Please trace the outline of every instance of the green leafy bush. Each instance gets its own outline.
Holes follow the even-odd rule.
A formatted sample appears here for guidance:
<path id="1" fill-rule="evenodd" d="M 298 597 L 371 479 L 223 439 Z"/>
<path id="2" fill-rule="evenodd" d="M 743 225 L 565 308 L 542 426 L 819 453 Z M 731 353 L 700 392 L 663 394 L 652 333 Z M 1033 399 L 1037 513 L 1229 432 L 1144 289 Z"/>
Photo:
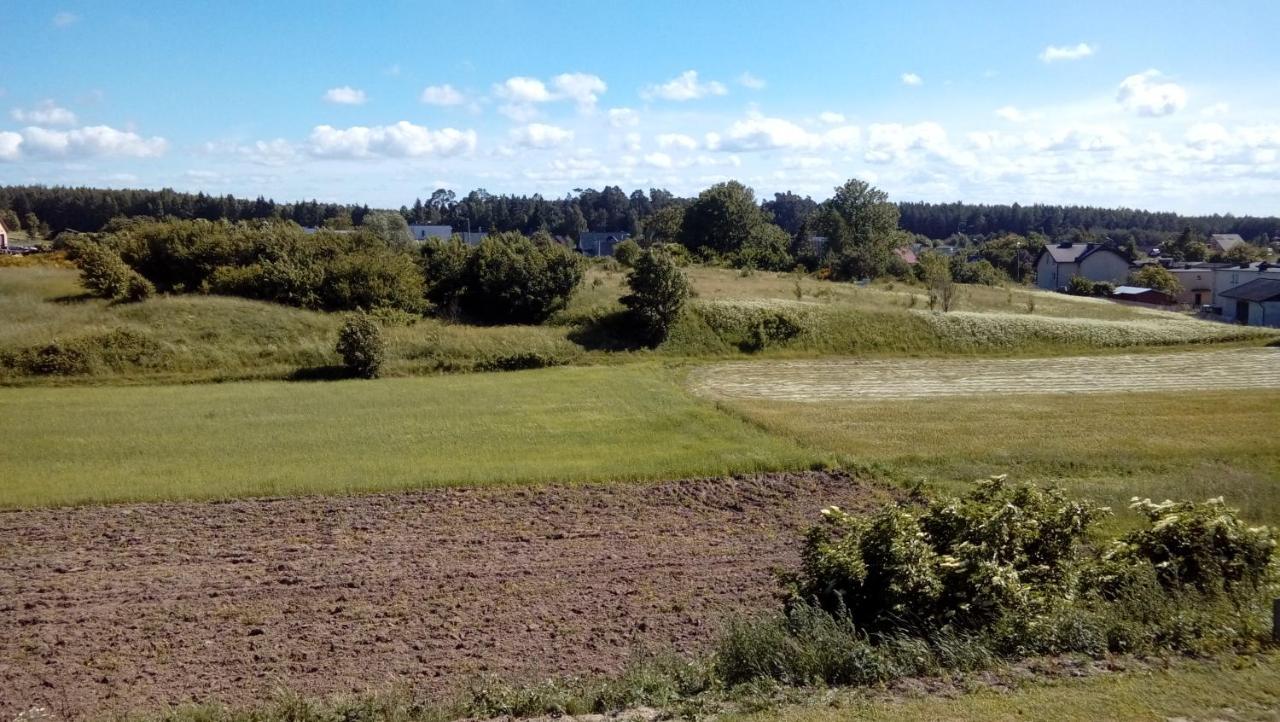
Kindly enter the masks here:
<path id="1" fill-rule="evenodd" d="M 457 307 L 470 316 L 487 323 L 540 323 L 565 306 L 583 278 L 586 263 L 577 254 L 547 239 L 534 239 L 512 232 L 489 236 L 473 249 L 458 242 L 425 244 L 423 249 L 422 271 L 425 276 L 427 297 L 439 307 L 450 309 Z"/>
<path id="2" fill-rule="evenodd" d="M 153 285 L 125 263 L 118 252 L 104 244 L 92 241 L 84 241 L 73 247 L 74 260 L 79 270 L 82 285 L 93 295 L 112 300 L 139 301 L 154 295 L 155 289 Z"/>
<path id="3" fill-rule="evenodd" d="M 378 376 L 385 357 L 385 347 L 380 327 L 370 315 L 361 312 L 352 315 L 346 320 L 339 332 L 336 350 L 341 357 L 344 365 L 353 375 L 365 378 L 374 378 Z"/>
<path id="4" fill-rule="evenodd" d="M 689 282 L 672 257 L 663 250 L 650 249 L 644 251 L 636 258 L 633 269 L 627 279 L 631 293 L 621 299 L 646 342 L 656 345 L 666 339 L 672 325 L 680 315 L 690 294 Z"/>
<path id="5" fill-rule="evenodd" d="M 615 245 L 613 253 L 613 258 L 623 265 L 628 267 L 632 267 L 641 254 L 642 250 L 639 244 L 633 240 L 627 239 Z"/>
<path id="6" fill-rule="evenodd" d="M 756 352 L 815 334 L 823 321 L 824 309 L 812 303 L 791 301 L 738 301 L 705 301 L 695 307 L 698 315 L 722 342 L 748 352 Z"/>
<path id="7" fill-rule="evenodd" d="M 124 372 L 141 369 L 158 369 L 166 367 L 171 361 L 170 351 L 148 335 L 128 329 L 115 329 L 109 331 L 76 337 L 0 354 L 0 366 L 7 367 L 25 375 L 48 376 L 73 376 L 109 371 Z"/>

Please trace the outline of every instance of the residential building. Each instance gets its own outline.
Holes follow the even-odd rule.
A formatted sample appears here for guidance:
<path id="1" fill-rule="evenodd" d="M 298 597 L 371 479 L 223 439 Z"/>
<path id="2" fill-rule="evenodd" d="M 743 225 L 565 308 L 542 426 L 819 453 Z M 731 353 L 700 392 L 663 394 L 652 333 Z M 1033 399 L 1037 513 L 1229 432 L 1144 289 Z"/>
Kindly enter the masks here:
<path id="1" fill-rule="evenodd" d="M 410 224 L 409 227 L 410 232 L 416 242 L 422 243 L 431 238 L 448 241 L 453 235 L 452 227 L 448 225 L 430 225 Z"/>
<path id="2" fill-rule="evenodd" d="M 1280 328 L 1280 273 L 1274 278 L 1259 277 L 1220 294 L 1225 318 L 1227 309 L 1231 308 L 1231 319 L 1238 323 L 1255 326 L 1268 326 Z"/>
<path id="3" fill-rule="evenodd" d="M 578 250 L 585 255 L 595 257 L 603 257 L 612 256 L 616 245 L 629 238 L 631 234 L 621 231 L 612 231 L 608 232 L 581 232 L 578 241 Z"/>
<path id="4" fill-rule="evenodd" d="M 1099 244 L 1066 242 L 1047 246 L 1042 249 L 1036 260 L 1037 286 L 1044 289 L 1055 290 L 1066 287 L 1073 277 L 1080 276 L 1094 282 L 1123 283 L 1130 271 L 1129 261 L 1117 252 Z"/>
<path id="5" fill-rule="evenodd" d="M 1181 289 L 1176 298 L 1179 304 L 1189 306 L 1197 309 L 1203 306 L 1215 306 L 1214 283 L 1215 274 L 1214 268 L 1221 264 L 1198 263 L 1185 263 L 1187 264 L 1171 265 L 1166 269 L 1178 280 Z"/>
<path id="6" fill-rule="evenodd" d="M 1112 294 L 1112 299 L 1121 303 L 1162 308 L 1175 305 L 1179 302 L 1169 294 L 1155 289 L 1123 285 L 1115 288 Z"/>
<path id="7" fill-rule="evenodd" d="M 1237 322 L 1237 312 L 1242 308 L 1226 294 L 1254 280 L 1263 279 L 1280 279 L 1280 266 L 1264 262 L 1256 262 L 1220 266 L 1214 269 L 1214 307 L 1220 310 L 1222 320 Z"/>
<path id="8" fill-rule="evenodd" d="M 0 221 L 0 252 L 6 252 L 8 249 L 8 231 L 1 219 Z"/>
<path id="9" fill-rule="evenodd" d="M 1211 253 L 1225 253 L 1233 248 L 1245 243 L 1244 239 L 1238 234 L 1210 234 L 1208 241 L 1208 245 Z"/>

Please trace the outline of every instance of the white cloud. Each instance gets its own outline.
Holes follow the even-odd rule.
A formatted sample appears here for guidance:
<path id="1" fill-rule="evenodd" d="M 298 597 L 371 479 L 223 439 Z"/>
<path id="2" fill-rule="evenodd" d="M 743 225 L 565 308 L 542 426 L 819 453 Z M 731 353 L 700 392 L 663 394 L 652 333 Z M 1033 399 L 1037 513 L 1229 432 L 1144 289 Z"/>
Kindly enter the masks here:
<path id="1" fill-rule="evenodd" d="M 519 145 L 530 148 L 545 149 L 561 146 L 573 140 L 574 136 L 574 131 L 556 126 L 539 123 L 533 123 L 522 127 L 513 129 L 509 133 L 513 141 Z"/>
<path id="2" fill-rule="evenodd" d="M 867 150 L 864 157 L 870 162 L 883 163 L 899 160 L 912 150 L 927 150 L 941 155 L 945 150 L 947 141 L 946 132 L 937 122 L 922 122 L 911 125 L 906 125 L 895 123 L 873 124 L 867 128 Z"/>
<path id="3" fill-rule="evenodd" d="M 1091 125 L 1067 129 L 1058 132 L 1044 145 L 1045 149 L 1055 151 L 1071 150 L 1086 151 L 1100 151 L 1113 150 L 1130 145 L 1130 140 L 1123 130 L 1106 126 Z"/>
<path id="4" fill-rule="evenodd" d="M 436 131 L 403 120 L 392 125 L 368 127 L 358 126 L 340 129 L 327 125 L 315 126 L 308 140 L 308 151 L 314 156 L 324 158 L 357 158 L 380 157 L 405 158 L 429 156 L 451 156 L 474 150 L 477 140 L 476 131 L 447 128 Z"/>
<path id="5" fill-rule="evenodd" d="M 77 117 L 72 111 L 58 106 L 51 100 L 44 100 L 35 107 L 30 109 L 15 108 L 11 112 L 11 117 L 20 122 L 38 125 L 76 125 Z"/>
<path id="6" fill-rule="evenodd" d="M 425 87 L 419 96 L 422 103 L 439 106 L 456 106 L 465 102 L 465 96 L 450 84 Z"/>
<path id="7" fill-rule="evenodd" d="M 917 74 L 913 72 L 906 72 L 901 75 L 901 82 L 906 85 L 911 86 L 918 86 L 923 84 L 923 79 Z"/>
<path id="8" fill-rule="evenodd" d="M 1172 114 L 1185 107 L 1187 100 L 1187 93 L 1182 87 L 1171 82 L 1158 82 L 1161 75 L 1157 70 L 1152 69 L 1124 78 L 1117 91 L 1116 99 L 1125 109 L 1142 116 L 1155 117 Z"/>
<path id="9" fill-rule="evenodd" d="M 714 146 L 708 138 L 708 148 L 733 151 L 755 151 L 785 148 L 814 148 L 821 142 L 820 137 L 785 119 L 768 117 L 758 114 L 752 114 L 747 119 L 734 122 L 722 137 L 717 136 Z"/>
<path id="10" fill-rule="evenodd" d="M 664 134 L 659 134 L 656 139 L 660 147 L 665 149 L 676 148 L 687 150 L 695 150 L 698 146 L 698 142 L 693 138 L 687 135 L 679 133 L 666 133 Z"/>
<path id="11" fill-rule="evenodd" d="M 738 78 L 738 83 L 743 87 L 754 90 L 759 90 L 763 89 L 767 86 L 767 82 L 763 79 L 756 76 L 749 72 L 743 72 Z"/>
<path id="12" fill-rule="evenodd" d="M 500 85 L 494 85 L 495 96 L 517 103 L 535 103 L 548 102 L 554 98 L 543 82 L 535 78 L 519 76 L 509 78 Z"/>
<path id="13" fill-rule="evenodd" d="M 611 125 L 616 128 L 636 127 L 640 122 L 640 116 L 633 108 L 623 108 L 613 108 L 608 111 L 608 118 Z"/>
<path id="14" fill-rule="evenodd" d="M 826 111 L 819 114 L 818 119 L 823 123 L 831 125 L 837 125 L 845 123 L 846 119 L 844 115 L 840 113 L 830 111 Z"/>
<path id="15" fill-rule="evenodd" d="M 631 152 L 639 152 L 642 145 L 642 137 L 639 133 L 633 132 L 625 134 L 624 141 L 626 149 Z"/>
<path id="16" fill-rule="evenodd" d="M 653 167 L 660 168 L 671 168 L 673 165 L 673 160 L 668 154 L 660 152 L 654 152 L 644 156 L 645 163 Z"/>
<path id="17" fill-rule="evenodd" d="M 365 91 L 347 86 L 343 86 L 328 89 L 324 94 L 323 98 L 326 102 L 345 105 L 359 105 L 364 104 L 367 100 Z"/>
<path id="18" fill-rule="evenodd" d="M 598 96 L 607 90 L 607 85 L 602 79 L 595 75 L 583 73 L 564 73 L 556 76 L 553 80 L 553 86 L 557 89 L 556 97 L 574 100 L 580 112 L 588 112 L 594 109 Z"/>
<path id="19" fill-rule="evenodd" d="M 1072 61 L 1082 59 L 1093 55 L 1096 51 L 1096 47 L 1087 43 L 1081 42 L 1074 46 L 1048 46 L 1040 53 L 1039 58 L 1042 62 L 1049 63 L 1060 61 Z"/>
<path id="20" fill-rule="evenodd" d="M 55 27 L 64 28 L 69 26 L 79 21 L 81 17 L 69 11 L 60 11 L 55 14 L 52 19 L 52 23 Z"/>
<path id="21" fill-rule="evenodd" d="M 716 81 L 700 82 L 696 70 L 688 70 L 665 83 L 647 86 L 640 91 L 641 97 L 647 100 L 660 99 L 674 101 L 685 101 L 698 99 L 709 96 L 719 96 L 726 95 L 728 91 L 724 85 Z"/>
<path id="22" fill-rule="evenodd" d="M 66 131 L 34 127 L 24 128 L 21 132 L 22 143 L 17 148 L 22 152 L 49 157 L 78 158 L 105 156 L 146 158 L 160 156 L 167 150 L 168 142 L 160 137 L 145 138 L 131 131 L 122 131 L 106 126 L 90 126 Z M 10 137 L 8 144 L 13 145 Z"/>
<path id="23" fill-rule="evenodd" d="M 1206 117 L 1217 117 L 1227 115 L 1230 111 L 1230 106 L 1225 102 L 1217 102 L 1204 108 L 1199 112 Z"/>
<path id="24" fill-rule="evenodd" d="M 1033 116 L 1011 105 L 1006 105 L 996 110 L 995 115 L 1010 122 L 1019 123 L 1023 123 L 1031 120 Z"/>
<path id="25" fill-rule="evenodd" d="M 18 133 L 6 131 L 0 131 L 0 161 L 15 161 L 19 159 L 21 155 L 21 146 L 23 142 L 23 137 Z"/>

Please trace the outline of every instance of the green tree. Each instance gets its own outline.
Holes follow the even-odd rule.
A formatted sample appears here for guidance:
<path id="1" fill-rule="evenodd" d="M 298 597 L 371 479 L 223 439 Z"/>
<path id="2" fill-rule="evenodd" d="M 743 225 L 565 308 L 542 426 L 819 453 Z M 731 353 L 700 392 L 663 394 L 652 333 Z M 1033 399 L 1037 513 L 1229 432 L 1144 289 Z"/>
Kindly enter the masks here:
<path id="1" fill-rule="evenodd" d="M 537 243 L 522 234 L 510 232 L 488 236 L 472 252 L 468 264 L 466 286 L 462 298 L 464 310 L 485 321 L 500 323 L 539 323 L 564 306 L 583 278 L 585 262 L 579 255 L 556 243 Z"/>
<path id="2" fill-rule="evenodd" d="M 685 213 L 684 208 L 674 205 L 659 209 L 647 218 L 643 224 L 643 245 L 648 246 L 675 243 L 679 242 L 681 237 L 681 230 Z"/>
<path id="3" fill-rule="evenodd" d="M 635 240 L 627 239 L 617 244 L 614 249 L 613 256 L 618 262 L 625 266 L 632 267 L 642 250 L 639 244 Z"/>
<path id="4" fill-rule="evenodd" d="M 628 283 L 631 293 L 623 298 L 622 302 L 628 309 L 646 342 L 656 345 L 665 340 L 671 327 L 679 316 L 688 298 L 690 291 L 688 280 L 670 255 L 659 249 L 647 249 L 639 255 L 628 278 Z"/>
<path id="5" fill-rule="evenodd" d="M 406 220 L 400 213 L 385 211 L 376 211 L 365 215 L 362 227 L 376 236 L 393 248 L 407 248 L 411 246 L 414 240 Z"/>
<path id="6" fill-rule="evenodd" d="M 351 315 L 340 329 L 336 346 L 337 353 L 342 357 L 344 366 L 354 375 L 364 378 L 376 378 L 379 374 L 385 357 L 385 347 L 380 326 L 371 316 L 362 311 Z"/>
<path id="7" fill-rule="evenodd" d="M 755 228 L 767 221 L 764 214 L 756 204 L 753 191 L 737 181 L 729 181 L 714 185 L 701 193 L 698 197 L 685 211 L 681 228 L 681 242 L 693 252 L 708 248 L 719 253 L 730 253 L 738 251 L 746 242 Z"/>
<path id="8" fill-rule="evenodd" d="M 1144 267 L 1130 275 L 1128 282 L 1134 286 L 1154 289 L 1175 296 L 1181 292 L 1182 288 L 1176 276 L 1167 269 L 1161 266 L 1153 264 Z"/>
<path id="9" fill-rule="evenodd" d="M 72 249 L 75 261 L 80 271 L 82 285 L 93 295 L 112 300 L 122 300 L 139 301 L 151 296 L 155 291 L 154 286 L 126 263 L 117 251 L 100 243 L 88 241 L 76 244 Z"/>
<path id="10" fill-rule="evenodd" d="M 739 266 L 764 270 L 779 271 L 791 270 L 795 263 L 789 251 L 792 239 L 784 230 L 775 224 L 766 222 L 758 225 L 752 229 L 746 241 L 737 254 L 737 262 Z"/>
<path id="11" fill-rule="evenodd" d="M 828 237 L 830 250 L 836 257 L 833 270 L 841 278 L 872 278 L 884 275 L 890 266 L 899 216 L 898 207 L 890 202 L 886 193 L 858 179 L 852 179 L 836 189 L 833 197 L 821 205 L 811 224 L 814 234 Z"/>
<path id="12" fill-rule="evenodd" d="M 935 310 L 940 304 L 944 312 L 950 311 L 954 303 L 956 295 L 955 283 L 952 277 L 950 262 L 946 256 L 932 251 L 928 251 L 918 255 L 918 271 L 928 290 L 928 302 L 930 310 Z"/>
<path id="13" fill-rule="evenodd" d="M 1202 236 L 1189 226 L 1185 226 L 1179 235 L 1173 240 L 1164 244 L 1161 255 L 1180 261 L 1205 261 L 1209 256 L 1209 249 Z"/>

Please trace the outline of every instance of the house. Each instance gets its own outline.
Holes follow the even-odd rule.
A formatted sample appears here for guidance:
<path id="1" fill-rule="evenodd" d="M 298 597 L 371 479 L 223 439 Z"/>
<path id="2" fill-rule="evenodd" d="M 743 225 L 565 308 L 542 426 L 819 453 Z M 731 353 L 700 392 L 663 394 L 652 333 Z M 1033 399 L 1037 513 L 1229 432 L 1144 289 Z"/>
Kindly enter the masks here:
<path id="1" fill-rule="evenodd" d="M 1175 305 L 1179 302 L 1172 296 L 1164 292 L 1149 288 L 1122 285 L 1115 288 L 1112 294 L 1112 299 L 1125 304 L 1158 307 L 1165 307 Z"/>
<path id="2" fill-rule="evenodd" d="M 1275 278 L 1257 278 L 1220 294 L 1225 317 L 1227 308 L 1231 308 L 1233 320 L 1244 325 L 1280 327 L 1280 275 Z"/>
<path id="3" fill-rule="evenodd" d="M 595 257 L 612 256 L 616 245 L 629 238 L 631 234 L 621 231 L 612 232 L 582 232 L 579 237 L 578 244 L 578 250 L 585 255 Z"/>
<path id="4" fill-rule="evenodd" d="M 1170 265 L 1167 270 L 1178 280 L 1181 289 L 1177 296 L 1178 303 L 1197 309 L 1206 305 L 1210 306 L 1215 305 L 1214 284 L 1214 266 L 1219 264 L 1195 263 L 1189 263 L 1180 265 Z"/>
<path id="5" fill-rule="evenodd" d="M 1236 247 L 1245 243 L 1244 239 L 1238 234 L 1210 234 L 1208 241 L 1208 245 L 1211 253 L 1223 254 Z"/>
<path id="6" fill-rule="evenodd" d="M 453 235 L 459 237 L 467 246 L 476 246 L 488 236 L 487 232 L 481 231 L 472 232 L 470 231 L 454 233 Z"/>
<path id="7" fill-rule="evenodd" d="M 1226 294 L 1255 280 L 1264 279 L 1280 279 L 1280 266 L 1264 262 L 1234 264 L 1217 264 L 1214 270 L 1214 305 L 1216 313 L 1220 313 L 1222 320 L 1235 321 L 1239 305 Z"/>
<path id="8" fill-rule="evenodd" d="M 0 220 L 0 253 L 8 252 L 8 231 L 3 222 L 3 220 Z"/>
<path id="9" fill-rule="evenodd" d="M 902 261 L 908 265 L 916 265 L 918 262 L 918 258 L 911 246 L 902 246 L 894 249 L 894 252 Z"/>
<path id="10" fill-rule="evenodd" d="M 1043 289 L 1055 290 L 1065 287 L 1073 277 L 1080 276 L 1094 282 L 1122 283 L 1128 276 L 1130 268 L 1128 260 L 1115 251 L 1099 244 L 1066 242 L 1045 246 L 1036 258 L 1037 286 Z"/>
<path id="11" fill-rule="evenodd" d="M 451 238 L 453 234 L 452 227 L 448 225 L 431 225 L 409 224 L 408 228 L 415 241 L 421 243 L 431 238 L 447 241 Z"/>

